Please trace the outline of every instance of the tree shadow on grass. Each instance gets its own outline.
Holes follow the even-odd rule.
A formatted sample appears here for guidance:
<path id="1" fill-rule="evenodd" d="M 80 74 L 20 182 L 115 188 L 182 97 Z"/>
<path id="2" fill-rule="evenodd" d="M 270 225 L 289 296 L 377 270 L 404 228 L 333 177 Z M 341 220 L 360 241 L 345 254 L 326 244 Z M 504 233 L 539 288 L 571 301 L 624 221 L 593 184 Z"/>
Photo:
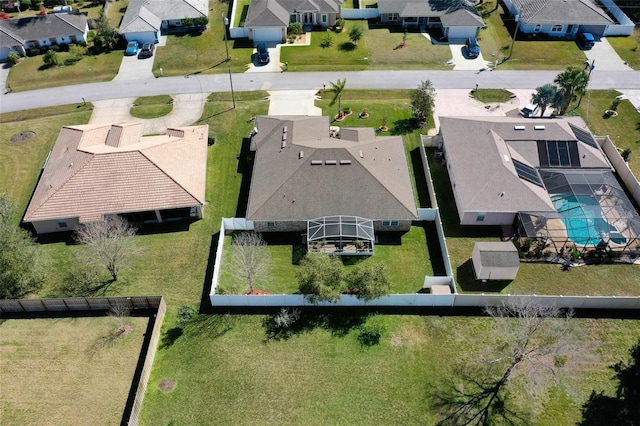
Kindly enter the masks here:
<path id="1" fill-rule="evenodd" d="M 394 122 L 390 130 L 391 135 L 403 135 L 411 133 L 418 128 L 415 118 L 404 118 L 406 119 L 401 119 Z"/>
<path id="2" fill-rule="evenodd" d="M 167 349 L 172 346 L 179 337 L 183 335 L 184 331 L 181 327 L 175 327 L 165 331 L 162 336 L 161 340 L 159 344 L 159 349 Z"/>
<path id="3" fill-rule="evenodd" d="M 350 52 L 354 50 L 357 46 L 350 42 L 343 42 L 345 43 L 341 43 L 338 47 L 339 50 L 343 52 Z"/>
<path id="4" fill-rule="evenodd" d="M 265 330 L 265 343 L 271 341 L 287 340 L 294 336 L 320 328 L 325 330 L 335 337 L 345 337 L 351 330 L 362 325 L 366 319 L 368 315 L 341 315 L 319 314 L 313 314 L 298 310 L 299 318 L 287 327 L 279 325 L 276 318 L 280 314 L 268 315 L 263 321 L 263 326 Z"/>
<path id="5" fill-rule="evenodd" d="M 184 333 L 192 336 L 205 336 L 215 339 L 223 336 L 234 328 L 237 320 L 236 316 L 228 314 L 211 315 L 209 314 L 200 314 L 193 317 L 188 323 L 184 330 Z"/>

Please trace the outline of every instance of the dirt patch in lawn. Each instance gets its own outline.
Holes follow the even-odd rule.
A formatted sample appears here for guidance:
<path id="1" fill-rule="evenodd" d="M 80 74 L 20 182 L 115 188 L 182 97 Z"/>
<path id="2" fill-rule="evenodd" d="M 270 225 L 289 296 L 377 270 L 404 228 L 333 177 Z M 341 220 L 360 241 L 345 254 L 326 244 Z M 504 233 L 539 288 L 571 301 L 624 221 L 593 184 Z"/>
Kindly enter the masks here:
<path id="1" fill-rule="evenodd" d="M 27 132 L 23 132 L 13 135 L 10 140 L 14 143 L 19 143 L 26 142 L 35 138 L 36 134 L 35 132 L 29 131 L 25 131 Z"/>
<path id="2" fill-rule="evenodd" d="M 161 391 L 165 392 L 169 392 L 170 391 L 175 387 L 175 383 L 176 383 L 175 379 L 164 379 L 159 383 L 158 387 Z"/>

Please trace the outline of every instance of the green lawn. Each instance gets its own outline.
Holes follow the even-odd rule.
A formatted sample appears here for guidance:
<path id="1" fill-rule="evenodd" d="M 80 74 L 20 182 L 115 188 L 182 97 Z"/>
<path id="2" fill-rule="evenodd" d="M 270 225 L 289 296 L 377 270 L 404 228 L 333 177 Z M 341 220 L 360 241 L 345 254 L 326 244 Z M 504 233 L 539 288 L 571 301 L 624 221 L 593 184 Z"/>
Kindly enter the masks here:
<path id="1" fill-rule="evenodd" d="M 119 325 L 112 319 L 100 317 L 96 318 L 80 318 L 3 320 L 0 326 L 0 389 L 0 407 L 3 425 L 47 424 L 66 425 L 116 425 L 120 422 L 145 333 L 148 319 L 139 317 L 130 317 L 126 321 L 133 328 L 124 336 L 116 338 L 113 334 Z"/>
<path id="2" fill-rule="evenodd" d="M 511 58 L 498 66 L 498 69 L 531 70 L 561 70 L 570 65 L 583 65 L 586 58 L 574 41 L 558 41 L 550 40 L 530 41 L 525 39 L 522 34 L 518 34 Z M 478 38 L 482 53 L 485 60 L 495 60 L 499 62 L 509 54 L 512 38 L 512 34 L 515 27 L 513 20 L 508 20 L 501 5 L 496 10 L 496 0 L 486 0 L 480 8 L 486 27 L 482 29 Z"/>
<path id="3" fill-rule="evenodd" d="M 235 2 L 234 6 L 236 9 L 236 13 L 235 18 L 233 23 L 234 27 L 242 27 L 246 18 L 246 17 L 250 3 L 250 0 L 240 0 Z"/>
<path id="4" fill-rule="evenodd" d="M 356 21 L 348 20 L 344 32 L 338 33 L 329 30 L 322 32 L 311 32 L 311 46 L 300 46 L 284 47 L 281 51 L 281 62 L 289 62 L 289 71 L 346 71 L 372 69 L 450 69 L 445 64 L 451 57 L 449 47 L 445 45 L 433 45 L 425 37 L 418 33 L 407 33 L 407 46 L 403 48 L 397 47 L 402 43 L 403 32 L 391 32 L 387 29 L 368 29 L 367 21 Z M 349 40 L 348 31 L 353 25 L 359 25 L 365 29 L 364 35 L 356 47 Z M 333 41 L 333 46 L 325 48 L 321 47 L 322 40 L 329 34 Z"/>
<path id="5" fill-rule="evenodd" d="M 590 129 L 595 135 L 602 136 L 608 135 L 619 149 L 632 149 L 629 165 L 636 178 L 640 178 L 640 117 L 632 104 L 627 100 L 623 100 L 618 107 L 618 116 L 604 119 L 604 111 L 608 109 L 613 101 L 620 93 L 614 90 L 589 91 L 583 99 L 578 110 L 580 115 L 584 118 Z M 569 109 L 570 113 L 575 114 L 572 104 Z"/>
<path id="6" fill-rule="evenodd" d="M 207 30 L 200 34 L 191 34 L 168 36 L 167 45 L 157 49 L 155 54 L 154 71 L 156 75 L 160 74 L 159 69 L 162 68 L 164 76 L 171 76 L 193 74 L 207 74 L 227 72 L 226 55 L 221 10 L 225 11 L 225 17 L 228 3 L 223 3 L 216 0 L 211 0 L 210 7 L 209 24 Z M 246 70 L 246 65 L 250 63 L 253 50 L 253 44 L 242 40 L 228 40 L 229 54 L 231 58 L 231 67 L 233 72 L 242 72 Z"/>
<path id="7" fill-rule="evenodd" d="M 480 89 L 471 91 L 471 96 L 477 100 L 484 103 L 493 103 L 497 102 L 499 103 L 508 102 L 513 93 L 507 90 L 503 89 Z"/>
<path id="8" fill-rule="evenodd" d="M 72 56 L 68 53 L 58 53 L 61 65 L 57 67 L 49 68 L 44 67 L 43 60 L 43 55 L 25 58 L 20 64 L 11 68 L 8 79 L 8 83 L 14 92 L 33 90 L 71 84 L 79 84 L 99 82 L 112 80 L 118 72 L 122 59 L 123 51 L 111 51 L 113 52 L 96 55 L 86 55 L 72 65 L 62 65 L 66 59 Z M 80 101 L 82 94 L 78 92 L 78 101 Z"/>
<path id="9" fill-rule="evenodd" d="M 444 382 L 456 380 L 454 358 L 472 358 L 483 344 L 490 345 L 493 339 L 487 331 L 489 320 L 475 317 L 387 316 L 384 320 L 389 328 L 378 345 L 366 348 L 357 343 L 357 327 L 364 318 L 356 316 L 315 317 L 312 321 L 302 321 L 301 331 L 288 339 L 276 340 L 268 338 L 260 316 L 199 316 L 176 341 L 166 331 L 156 358 L 142 413 L 141 425 L 206 424 L 215 419 L 217 424 L 308 425 L 344 424 L 376 424 L 429 425 L 437 423 L 438 417 L 430 407 L 432 396 Z M 579 348 L 558 373 L 558 385 L 550 384 L 550 390 L 528 398 L 524 389 L 531 384 L 514 381 L 514 398 L 521 403 L 518 407 L 532 411 L 529 417 L 534 424 L 574 425 L 580 418 L 580 406 L 594 389 L 611 391 L 611 371 L 606 368 L 617 360 L 626 358 L 628 349 L 640 335 L 640 323 L 636 321 L 610 320 L 575 320 L 575 334 Z M 158 390 L 158 384 L 165 379 L 174 379 L 177 385 L 171 393 Z"/>
<path id="10" fill-rule="evenodd" d="M 130 110 L 130 114 L 134 117 L 145 119 L 157 118 L 169 114 L 173 108 L 173 98 L 169 95 L 160 95 L 154 96 L 137 98 L 134 102 L 134 106 Z"/>
<path id="11" fill-rule="evenodd" d="M 616 51 L 621 58 L 628 63 L 629 66 L 635 70 L 640 70 L 640 28 L 636 27 L 632 35 L 625 37 L 607 37 L 607 40 Z"/>

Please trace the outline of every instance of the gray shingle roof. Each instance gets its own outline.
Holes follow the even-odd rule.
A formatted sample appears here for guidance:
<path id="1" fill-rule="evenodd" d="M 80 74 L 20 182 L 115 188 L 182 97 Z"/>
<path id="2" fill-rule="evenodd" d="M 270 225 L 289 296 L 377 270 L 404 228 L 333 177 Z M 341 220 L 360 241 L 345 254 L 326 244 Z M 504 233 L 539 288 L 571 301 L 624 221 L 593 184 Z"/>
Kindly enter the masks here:
<path id="1" fill-rule="evenodd" d="M 156 31 L 160 30 L 161 22 L 165 20 L 177 20 L 187 18 L 195 18 L 208 16 L 208 11 L 209 5 L 208 0 L 131 0 L 128 6 L 119 29 L 120 34 L 136 32 Z"/>
<path id="2" fill-rule="evenodd" d="M 469 0 L 379 0 L 378 5 L 380 13 L 398 13 L 400 17 L 439 17 L 444 26 L 483 26 L 484 24 L 473 3 Z"/>
<path id="3" fill-rule="evenodd" d="M 342 132 L 342 139 L 329 138 L 329 117 L 315 117 L 293 116 L 288 117 L 259 117 L 257 121 L 259 132 L 254 138 L 252 146 L 256 153 L 246 218 L 252 220 L 306 220 L 322 216 L 339 215 L 349 215 L 375 219 L 417 220 L 417 211 L 402 137 L 372 137 L 364 139 L 365 132 Z M 284 149 L 282 143 L 283 127 L 287 128 Z M 350 135 L 358 135 L 359 141 L 344 139 Z"/>
<path id="4" fill-rule="evenodd" d="M 30 40 L 35 40 L 75 35 L 76 36 L 83 36 L 87 27 L 87 19 L 85 15 L 79 14 L 50 14 L 43 16 L 37 16 L 5 20 L 0 20 L 0 47 L 6 47 L 15 46 L 17 42 L 24 44 Z"/>
<path id="5" fill-rule="evenodd" d="M 524 23 L 531 24 L 576 24 L 580 25 L 595 24 L 606 25 L 614 23 L 612 19 L 608 17 L 606 13 L 591 0 L 511 0 L 518 11 L 520 18 Z"/>
<path id="6" fill-rule="evenodd" d="M 344 0 L 252 0 L 248 10 L 245 22 L 245 27 L 259 27 L 282 26 L 288 26 L 290 14 L 295 12 L 338 13 Z"/>
<path id="7" fill-rule="evenodd" d="M 588 131 L 583 121 L 579 117 L 536 120 L 506 117 L 440 117 L 440 127 L 448 162 L 455 180 L 455 190 L 462 206 L 457 206 L 467 211 L 506 212 L 530 211 L 551 212 L 555 210 L 548 194 L 543 188 L 519 177 L 514 167 L 513 160 L 535 168 L 540 166 L 537 148 L 537 140 L 552 140 L 575 141 L 576 137 L 568 123 Z M 595 168 L 610 168 L 609 164 L 601 151 L 582 142 L 578 142 L 578 151 L 582 167 Z M 524 126 L 525 130 L 516 130 L 515 126 Z M 545 128 L 536 130 L 535 125 Z"/>
<path id="8" fill-rule="evenodd" d="M 480 255 L 480 265 L 487 267 L 518 267 L 520 263 L 517 248 L 510 242 L 507 241 L 503 242 L 477 242 L 475 243 Z"/>

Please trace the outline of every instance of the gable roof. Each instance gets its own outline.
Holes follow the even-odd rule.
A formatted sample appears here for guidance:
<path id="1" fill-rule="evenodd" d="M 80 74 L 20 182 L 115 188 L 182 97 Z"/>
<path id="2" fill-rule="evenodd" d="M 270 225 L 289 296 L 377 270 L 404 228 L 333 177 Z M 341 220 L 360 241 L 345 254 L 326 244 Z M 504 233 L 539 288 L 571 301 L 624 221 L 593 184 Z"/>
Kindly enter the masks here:
<path id="1" fill-rule="evenodd" d="M 169 129 L 167 135 L 142 137 L 142 123 L 127 124 L 66 126 L 62 128 L 55 145 L 46 163 L 23 220 L 27 222 L 77 217 L 84 223 L 102 219 L 104 215 L 158 209 L 186 207 L 204 203 L 205 192 L 208 125 Z"/>
<path id="2" fill-rule="evenodd" d="M 249 6 L 245 22 L 245 27 L 259 27 L 288 26 L 291 13 L 301 12 L 330 13 L 338 13 L 344 0 L 252 0 Z"/>
<path id="3" fill-rule="evenodd" d="M 194 18 L 208 16 L 208 11 L 209 5 L 208 0 L 131 0 L 128 6 L 118 31 L 122 34 L 136 32 L 159 31 L 161 26 L 162 21 L 175 19 Z"/>
<path id="4" fill-rule="evenodd" d="M 246 216 L 250 220 L 283 220 L 302 221 L 324 216 L 341 215 L 358 216 L 376 220 L 384 219 L 417 220 L 417 211 L 402 138 L 392 136 L 376 137 L 374 132 L 341 129 L 341 139 L 329 138 L 329 117 L 282 116 L 277 117 L 259 117 L 256 124 L 259 129 L 252 142 L 252 149 L 256 151 L 253 173 Z"/>
<path id="5" fill-rule="evenodd" d="M 0 47 L 8 47 L 16 45 L 16 43 L 23 44 L 30 40 L 35 40 L 68 36 L 83 36 L 87 28 L 87 19 L 85 15 L 79 14 L 52 14 L 5 20 L 0 20 Z"/>
<path id="6" fill-rule="evenodd" d="M 470 0 L 379 0 L 378 5 L 380 13 L 398 13 L 400 17 L 439 17 L 444 26 L 484 26 L 484 23 L 479 15 L 475 6 Z"/>
<path id="7" fill-rule="evenodd" d="M 518 12 L 520 20 L 528 24 L 556 24 L 560 23 L 571 24 L 597 24 L 606 25 L 615 23 L 612 19 L 608 17 L 606 13 L 591 0 L 511 0 Z"/>
<path id="8" fill-rule="evenodd" d="M 534 169 L 545 166 L 540 161 L 538 141 L 567 141 L 575 145 L 581 168 L 610 169 L 610 165 L 600 149 L 583 142 L 576 136 L 576 132 L 590 133 L 583 121 L 579 117 L 529 120 L 521 118 L 501 117 L 440 117 L 441 131 L 448 164 L 459 203 L 458 208 L 461 215 L 463 211 L 506 212 L 531 211 L 554 212 L 555 208 L 545 188 L 520 177 L 513 161 Z"/>

